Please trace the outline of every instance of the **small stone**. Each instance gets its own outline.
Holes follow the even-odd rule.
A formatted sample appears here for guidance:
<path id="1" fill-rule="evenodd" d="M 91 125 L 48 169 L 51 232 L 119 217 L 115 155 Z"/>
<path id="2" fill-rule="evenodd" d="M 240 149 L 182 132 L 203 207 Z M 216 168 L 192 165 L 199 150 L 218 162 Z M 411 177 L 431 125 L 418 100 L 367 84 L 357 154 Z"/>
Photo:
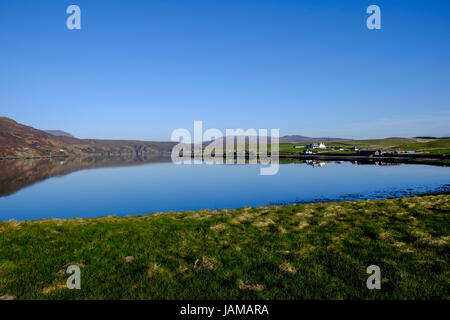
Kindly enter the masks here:
<path id="1" fill-rule="evenodd" d="M 295 274 L 297 271 L 292 265 L 287 262 L 282 263 L 279 267 L 282 270 L 289 273 Z"/>
<path id="2" fill-rule="evenodd" d="M 242 290 L 250 290 L 259 292 L 260 291 L 264 290 L 264 286 L 259 284 L 246 284 L 240 280 L 239 283 L 239 289 Z"/>
<path id="3" fill-rule="evenodd" d="M 125 261 L 128 262 L 132 262 L 134 259 L 134 257 L 132 256 L 127 256 L 126 258 L 125 256 Z"/>

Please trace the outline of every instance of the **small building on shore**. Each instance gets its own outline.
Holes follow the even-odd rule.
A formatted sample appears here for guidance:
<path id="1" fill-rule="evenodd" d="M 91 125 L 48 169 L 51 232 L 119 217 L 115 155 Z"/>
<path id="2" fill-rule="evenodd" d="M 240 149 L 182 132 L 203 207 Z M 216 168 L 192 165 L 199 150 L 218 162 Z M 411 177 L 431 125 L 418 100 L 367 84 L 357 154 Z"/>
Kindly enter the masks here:
<path id="1" fill-rule="evenodd" d="M 382 154 L 381 150 L 360 150 L 359 152 L 358 150 L 358 155 L 363 156 L 368 156 L 370 157 L 380 155 Z"/>

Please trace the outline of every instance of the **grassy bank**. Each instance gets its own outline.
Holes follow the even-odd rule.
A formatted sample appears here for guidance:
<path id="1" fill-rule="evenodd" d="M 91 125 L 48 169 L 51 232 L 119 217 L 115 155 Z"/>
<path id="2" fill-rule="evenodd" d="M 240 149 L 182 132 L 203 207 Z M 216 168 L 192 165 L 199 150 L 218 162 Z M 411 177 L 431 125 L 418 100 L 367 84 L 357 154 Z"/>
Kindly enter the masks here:
<path id="1" fill-rule="evenodd" d="M 409 198 L 369 201 L 305 204 L 222 210 L 156 214 L 144 216 L 18 222 L 14 221 L 0 222 L 0 296 L 9 295 L 24 299 L 264 299 L 449 299 L 450 259 L 450 194 Z M 82 290 L 68 290 L 65 286 L 66 278 L 65 269 L 70 263 L 81 266 Z M 367 290 L 366 267 L 373 264 L 380 266 L 382 275 L 382 290 Z"/>

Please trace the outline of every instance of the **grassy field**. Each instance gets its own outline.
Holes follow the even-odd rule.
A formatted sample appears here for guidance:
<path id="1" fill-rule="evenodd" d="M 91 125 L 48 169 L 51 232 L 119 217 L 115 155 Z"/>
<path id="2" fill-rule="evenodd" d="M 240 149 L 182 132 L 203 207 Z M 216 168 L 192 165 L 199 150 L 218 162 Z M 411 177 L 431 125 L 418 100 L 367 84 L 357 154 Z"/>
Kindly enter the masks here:
<path id="1" fill-rule="evenodd" d="M 397 148 L 402 145 L 414 143 L 422 143 L 430 140 L 411 138 L 387 138 L 385 139 L 380 139 L 358 140 L 351 140 L 347 141 L 331 142 L 329 146 L 337 146 L 341 147 L 346 148 L 354 146 L 360 149 L 368 149 L 375 150 L 380 149 L 384 150 L 389 149 L 393 149 Z"/>
<path id="2" fill-rule="evenodd" d="M 402 145 L 400 148 L 403 150 L 413 150 L 419 152 L 427 152 L 437 154 L 446 154 L 450 155 L 450 139 L 437 139 L 439 140 L 434 140 L 428 141 L 424 143 L 417 143 Z"/>
<path id="3" fill-rule="evenodd" d="M 325 152 L 348 153 L 353 153 L 347 150 L 352 147 L 356 147 L 362 150 L 387 150 L 410 151 L 414 151 L 422 153 L 445 154 L 450 154 L 450 139 L 434 139 L 402 138 L 388 138 L 384 139 L 360 140 L 339 141 L 326 143 L 327 147 L 341 147 L 347 149 L 344 151 L 324 150 L 315 149 L 314 152 Z M 303 148 L 297 149 L 293 146 L 302 146 L 309 143 L 280 143 L 279 149 L 281 153 L 299 153 L 306 149 Z"/>
<path id="4" fill-rule="evenodd" d="M 450 194 L 384 200 L 306 204 L 245 208 L 233 210 L 203 210 L 192 212 L 168 213 L 118 218 L 114 216 L 90 219 L 48 220 L 20 222 L 14 221 L 0 222 L 0 295 L 14 296 L 18 299 L 450 299 Z M 64 271 L 70 263 L 81 266 L 81 290 L 70 290 L 65 287 L 67 276 Z M 366 268 L 373 263 L 381 268 L 382 280 L 381 290 L 368 290 Z"/>

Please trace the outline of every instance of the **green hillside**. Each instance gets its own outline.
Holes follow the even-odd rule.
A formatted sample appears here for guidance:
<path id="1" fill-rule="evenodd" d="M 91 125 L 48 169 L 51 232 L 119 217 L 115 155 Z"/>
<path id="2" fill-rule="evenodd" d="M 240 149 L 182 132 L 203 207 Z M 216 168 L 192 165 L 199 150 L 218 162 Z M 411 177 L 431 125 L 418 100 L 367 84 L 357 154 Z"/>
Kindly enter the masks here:
<path id="1" fill-rule="evenodd" d="M 394 137 L 392 138 L 379 139 L 357 140 L 353 140 L 333 142 L 328 143 L 327 146 L 336 146 L 346 148 L 355 146 L 360 149 L 383 149 L 381 150 L 389 149 L 393 149 L 397 148 L 402 145 L 420 143 L 430 140 L 411 138 L 400 138 Z"/>
<path id="2" fill-rule="evenodd" d="M 403 150 L 413 150 L 419 152 L 426 152 L 442 154 L 450 154 L 450 139 L 436 139 L 438 140 L 433 140 L 422 143 L 415 143 L 403 145 L 400 148 Z"/>

